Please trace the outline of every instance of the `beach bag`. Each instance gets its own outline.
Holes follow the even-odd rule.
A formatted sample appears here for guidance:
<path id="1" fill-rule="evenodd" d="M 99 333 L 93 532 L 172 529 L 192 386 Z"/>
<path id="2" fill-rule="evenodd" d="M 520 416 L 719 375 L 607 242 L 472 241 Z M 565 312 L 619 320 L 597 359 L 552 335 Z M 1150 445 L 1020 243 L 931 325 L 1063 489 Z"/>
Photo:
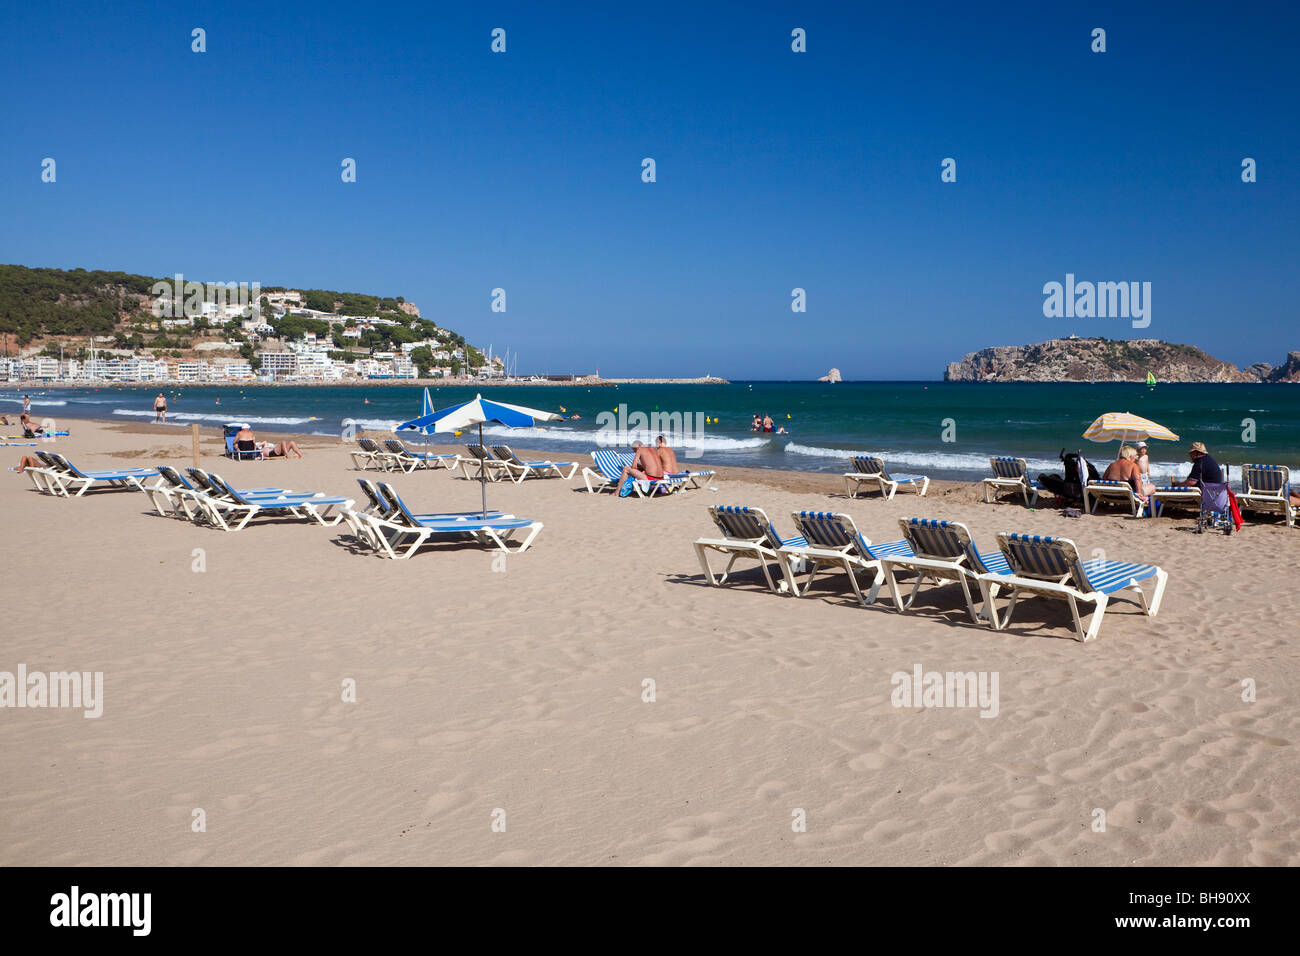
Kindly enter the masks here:
<path id="1" fill-rule="evenodd" d="M 619 488 L 619 497 L 627 497 L 631 495 L 634 489 L 636 479 L 629 476 Z"/>

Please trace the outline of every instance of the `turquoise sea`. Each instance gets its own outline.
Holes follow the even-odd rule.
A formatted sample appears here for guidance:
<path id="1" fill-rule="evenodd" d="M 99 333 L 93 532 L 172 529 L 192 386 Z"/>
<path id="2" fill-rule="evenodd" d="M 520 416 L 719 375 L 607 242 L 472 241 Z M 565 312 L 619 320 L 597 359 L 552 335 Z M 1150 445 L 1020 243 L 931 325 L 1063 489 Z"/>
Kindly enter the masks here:
<path id="1" fill-rule="evenodd" d="M 1008 454 L 1027 458 L 1031 473 L 1059 470 L 1058 452 L 1077 449 L 1098 463 L 1110 460 L 1116 447 L 1091 444 L 1080 436 L 1092 419 L 1107 411 L 1129 411 L 1164 424 L 1180 435 L 1180 443 L 1154 442 L 1151 457 L 1158 476 L 1186 471 L 1185 445 L 1201 440 L 1221 462 L 1283 463 L 1300 473 L 1300 387 L 1280 385 L 1128 384 L 983 384 L 928 382 L 742 382 L 725 385 L 520 386 L 430 388 L 437 408 L 469 400 L 478 392 L 495 400 L 582 416 L 523 431 L 485 425 L 485 439 L 575 456 L 599 447 L 602 412 L 617 420 L 618 406 L 626 406 L 624 417 L 680 414 L 689 429 L 675 444 L 687 446 L 693 459 L 714 464 L 825 472 L 843 471 L 851 454 L 880 453 L 891 469 L 965 481 L 986 475 L 989 455 Z M 382 430 L 419 415 L 423 386 L 236 386 L 168 387 L 169 424 L 215 427 L 226 421 L 246 421 L 256 430 L 338 435 L 349 426 Z M 23 393 L 32 395 L 34 416 L 152 422 L 155 387 L 49 388 L 31 385 L 0 394 L 0 413 L 18 411 Z M 769 414 L 788 434 L 754 434 L 749 427 L 754 414 Z M 617 440 L 648 437 L 644 428 Z M 428 440 L 454 444 L 456 438 L 439 436 Z"/>

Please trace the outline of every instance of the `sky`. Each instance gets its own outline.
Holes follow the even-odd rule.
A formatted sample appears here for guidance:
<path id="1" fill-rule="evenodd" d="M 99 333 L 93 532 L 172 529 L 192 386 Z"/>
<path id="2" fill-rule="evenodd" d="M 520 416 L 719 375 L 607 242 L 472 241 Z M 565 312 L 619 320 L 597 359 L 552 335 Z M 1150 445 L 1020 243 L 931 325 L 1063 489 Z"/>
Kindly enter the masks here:
<path id="1" fill-rule="evenodd" d="M 1187 342 L 1237 364 L 1280 363 L 1300 342 L 1295 290 L 1300 246 L 1300 100 L 1293 53 L 1300 13 L 1286 4 L 946 4 L 133 3 L 4 5 L 0 22 L 0 262 L 403 296 L 473 343 L 516 354 L 520 373 L 600 372 L 607 377 L 718 375 L 734 379 L 812 379 L 837 366 L 846 379 L 934 379 L 968 351 L 1074 334 Z M 1075 281 L 1151 282 L 1150 327 L 1135 330 L 1128 319 L 1044 317 L 1044 283 Z M 206 53 L 192 52 L 192 29 L 205 30 Z M 956 182 L 940 181 L 944 159 L 955 159 Z M 505 29 L 506 52 L 491 51 L 493 29 Z M 1255 160 L 1257 182 L 1241 181 L 1245 157 Z M 341 180 L 344 158 L 356 160 L 356 182 Z M 1106 52 L 1092 52 L 1094 28 L 1105 29 Z M 41 181 L 44 158 L 56 160 L 54 183 Z M 792 312 L 793 289 L 805 290 L 806 312 Z M 791 50 L 795 28 L 806 31 L 806 53 Z M 495 288 L 505 289 L 505 312 L 491 310 Z M 643 159 L 655 160 L 655 182 L 643 182 Z"/>

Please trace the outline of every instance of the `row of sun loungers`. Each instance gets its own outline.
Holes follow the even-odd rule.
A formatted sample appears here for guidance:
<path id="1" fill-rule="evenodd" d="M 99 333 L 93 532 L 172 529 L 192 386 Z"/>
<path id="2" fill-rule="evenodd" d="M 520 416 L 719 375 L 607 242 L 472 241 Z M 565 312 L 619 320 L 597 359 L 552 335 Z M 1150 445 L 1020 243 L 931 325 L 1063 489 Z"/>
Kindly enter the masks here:
<path id="1" fill-rule="evenodd" d="M 498 512 L 413 513 L 390 483 L 358 479 L 367 503 L 360 510 L 354 508 L 355 499 L 269 486 L 238 489 L 217 474 L 197 468 L 187 468 L 185 475 L 173 466 L 83 472 L 60 454 L 38 451 L 43 467 L 26 469 L 38 490 L 61 497 L 80 497 L 92 486 L 146 492 L 159 516 L 171 516 L 233 532 L 242 530 L 256 517 L 284 517 L 315 522 L 327 528 L 345 521 L 359 543 L 390 559 L 406 558 L 433 541 L 468 540 L 514 554 L 528 549 L 543 528 L 542 523 Z"/>
<path id="2" fill-rule="evenodd" d="M 461 467 L 469 478 L 481 474 L 489 481 L 508 480 L 518 484 L 529 478 L 558 478 L 566 481 L 572 479 L 581 465 L 577 461 L 523 460 L 507 445 L 495 445 L 490 448 L 480 444 L 468 444 L 466 455 L 435 455 L 412 452 L 401 441 L 359 438 L 352 457 L 358 469 L 414 471 L 417 467 L 454 469 Z M 582 478 L 589 493 L 618 490 L 624 469 L 633 463 L 633 455 L 609 450 L 591 451 L 592 465 L 582 468 Z M 689 488 L 697 488 L 715 478 L 716 473 L 710 470 L 676 472 L 661 479 L 644 479 L 636 481 L 633 491 L 638 497 L 645 498 L 669 494 Z"/>
<path id="3" fill-rule="evenodd" d="M 923 584 L 959 583 L 971 619 L 999 630 L 1006 628 L 1021 595 L 1043 596 L 1068 601 L 1079 641 L 1096 639 L 1110 597 L 1131 590 L 1148 616 L 1158 614 L 1168 574 L 1157 566 L 1102 559 L 1083 561 L 1073 540 L 1015 533 L 998 534 L 996 551 L 981 551 L 974 545 L 968 528 L 959 522 L 914 518 L 899 519 L 903 539 L 877 545 L 861 534 L 850 515 L 813 511 L 797 511 L 791 516 L 800 535 L 782 538 L 762 509 L 734 506 L 712 506 L 709 512 L 722 537 L 698 539 L 694 547 L 707 580 L 715 586 L 726 585 L 735 563 L 743 557 L 757 561 L 772 592 L 797 596 L 806 595 L 819 569 L 843 569 L 858 601 L 864 606 L 874 604 L 882 587 L 887 583 L 894 608 L 901 613 L 911 610 Z M 729 557 L 721 576 L 709 566 L 712 551 Z M 1001 591 L 1011 596 L 1004 614 L 998 615 L 993 602 Z M 1092 620 L 1085 629 L 1079 604 L 1092 605 Z M 899 576 L 915 576 L 910 591 L 905 597 Z M 1148 599 L 1139 582 L 1155 579 L 1153 594 Z M 872 576 L 865 591 L 859 573 Z"/>
<path id="4" fill-rule="evenodd" d="M 386 471 L 395 470 L 410 473 L 420 468 L 433 469 L 440 467 L 455 471 L 461 461 L 460 456 L 452 454 L 432 454 L 410 450 L 403 441 L 392 439 L 381 442 L 367 438 L 357 438 L 357 447 L 351 453 L 355 466 L 362 470 L 373 468 Z"/>

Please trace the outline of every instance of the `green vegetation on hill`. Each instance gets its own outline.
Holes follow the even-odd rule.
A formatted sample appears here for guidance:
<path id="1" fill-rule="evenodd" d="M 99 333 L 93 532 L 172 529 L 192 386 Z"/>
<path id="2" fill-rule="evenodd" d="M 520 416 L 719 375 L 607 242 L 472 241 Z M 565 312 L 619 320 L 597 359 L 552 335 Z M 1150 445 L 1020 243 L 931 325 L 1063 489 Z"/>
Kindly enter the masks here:
<path id="1" fill-rule="evenodd" d="M 19 344 L 25 344 L 40 335 L 71 336 L 112 335 L 121 314 L 138 309 L 138 300 L 130 296 L 148 296 L 154 279 L 144 276 L 119 272 L 30 268 L 13 265 L 0 265 L 0 333 L 16 336 Z"/>
<path id="2" fill-rule="evenodd" d="M 120 272 L 31 268 L 18 265 L 0 265 L 0 333 L 13 337 L 22 346 L 39 337 L 68 338 L 115 336 L 115 346 L 123 348 L 172 348 L 181 343 L 168 339 L 146 307 L 156 282 L 170 280 Z M 437 337 L 450 349 L 467 346 L 462 336 L 439 328 L 434 321 L 407 315 L 399 309 L 406 299 L 324 290 L 303 290 L 303 307 L 336 314 L 383 317 L 401 324 L 377 326 L 374 330 L 363 330 L 360 340 L 342 337 L 343 325 L 292 313 L 277 319 L 265 311 L 263 317 L 282 339 L 299 339 L 306 331 L 331 340 L 339 350 L 354 350 L 360 354 L 398 349 L 402 344 Z M 247 344 L 237 320 L 208 331 Z M 287 286 L 264 286 L 264 294 L 287 291 Z M 420 356 L 432 363 L 431 354 Z"/>

